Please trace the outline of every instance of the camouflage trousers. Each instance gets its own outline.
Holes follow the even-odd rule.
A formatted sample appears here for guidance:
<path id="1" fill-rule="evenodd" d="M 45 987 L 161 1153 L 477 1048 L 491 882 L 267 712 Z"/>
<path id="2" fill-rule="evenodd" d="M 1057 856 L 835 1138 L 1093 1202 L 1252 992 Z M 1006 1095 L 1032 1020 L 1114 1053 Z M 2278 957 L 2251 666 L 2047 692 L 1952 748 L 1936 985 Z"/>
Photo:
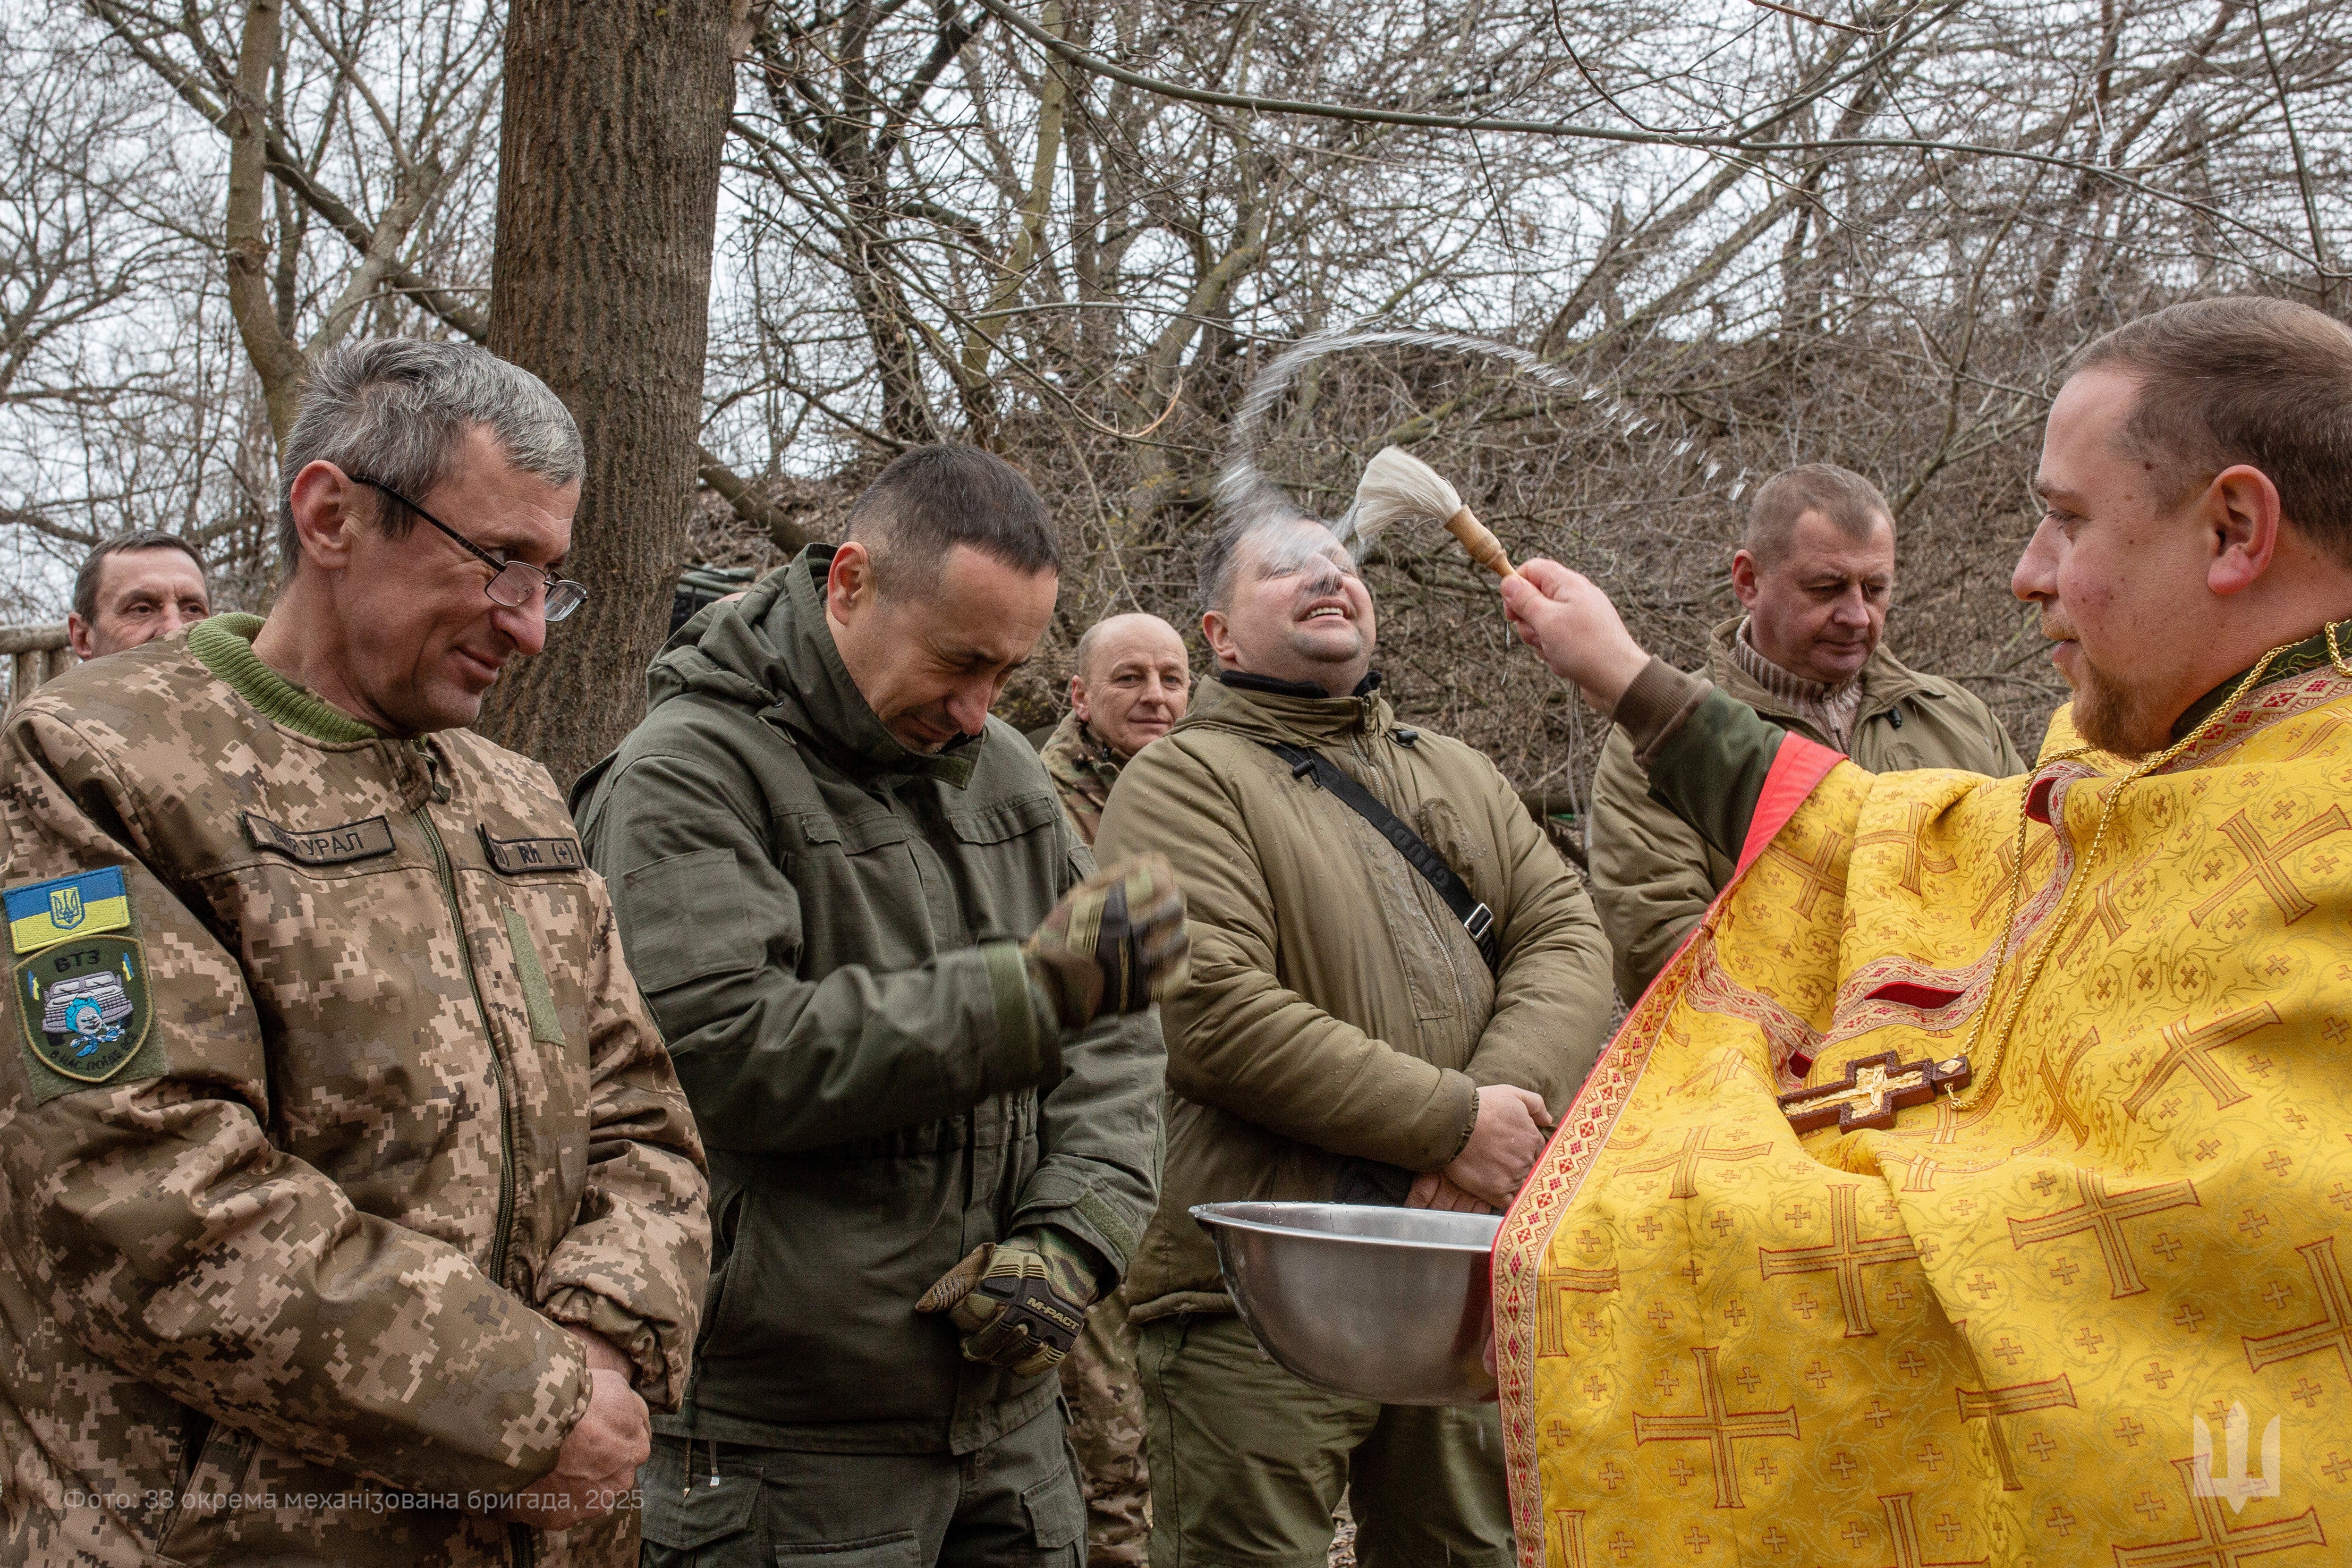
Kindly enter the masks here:
<path id="1" fill-rule="evenodd" d="M 1122 1300 L 1116 1292 L 1090 1311 L 1084 1332 L 1060 1370 L 1064 1395 L 1070 1410 L 1069 1440 L 1079 1465 L 1087 1501 L 1088 1559 L 1091 1568 L 1145 1568 L 1150 1522 L 1143 1406 L 1135 1366 L 1136 1337 Z"/>

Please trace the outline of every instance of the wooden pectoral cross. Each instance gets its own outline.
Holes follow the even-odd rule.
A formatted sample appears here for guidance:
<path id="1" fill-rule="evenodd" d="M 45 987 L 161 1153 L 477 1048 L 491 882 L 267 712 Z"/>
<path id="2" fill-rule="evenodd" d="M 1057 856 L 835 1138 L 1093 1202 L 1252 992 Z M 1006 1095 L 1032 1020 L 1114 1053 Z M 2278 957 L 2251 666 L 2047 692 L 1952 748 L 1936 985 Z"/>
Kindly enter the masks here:
<path id="1" fill-rule="evenodd" d="M 1795 1132 L 1805 1134 L 1836 1122 L 1840 1132 L 1894 1126 L 1898 1108 L 1929 1103 L 1939 1091 L 1962 1089 L 1970 1082 L 1971 1070 L 1967 1056 L 1902 1063 L 1896 1051 L 1849 1061 L 1844 1081 L 1777 1096 Z"/>

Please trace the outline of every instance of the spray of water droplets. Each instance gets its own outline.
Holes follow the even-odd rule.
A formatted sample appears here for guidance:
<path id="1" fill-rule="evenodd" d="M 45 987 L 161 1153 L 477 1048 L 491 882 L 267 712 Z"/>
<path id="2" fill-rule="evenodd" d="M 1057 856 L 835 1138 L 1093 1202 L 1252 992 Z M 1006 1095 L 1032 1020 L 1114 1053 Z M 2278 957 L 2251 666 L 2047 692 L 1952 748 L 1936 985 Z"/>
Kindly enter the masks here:
<path id="1" fill-rule="evenodd" d="M 1290 517 L 1300 511 L 1279 485 L 1264 474 L 1256 461 L 1267 416 L 1306 368 L 1327 356 L 1369 347 L 1386 346 L 1438 350 L 1498 361 L 1538 384 L 1577 399 L 1595 417 L 1629 443 L 1660 422 L 1628 406 L 1613 394 L 1525 350 L 1473 335 L 1440 330 L 1369 328 L 1360 323 L 1303 338 L 1272 360 L 1252 382 L 1236 410 L 1213 494 L 1220 510 L 1229 517 L 1254 514 Z M 1574 765 L 1582 755 L 1583 732 L 1580 707 L 1572 702 L 1566 706 L 1570 730 L 1568 759 L 1536 781 L 1538 789 L 1564 772 L 1572 812 L 1580 823 L 1590 810 L 1582 777 Z M 1359 559 L 1376 542 L 1371 529 L 1359 528 L 1352 507 L 1331 526 L 1344 546 Z M 1672 447 L 1668 461 L 1680 460 L 1696 443 L 1687 434 Z M 1700 484 L 1711 484 L 1724 465 L 1711 457 L 1700 476 Z M 1729 498 L 1736 501 L 1747 486 L 1745 469 L 1735 475 Z"/>
<path id="2" fill-rule="evenodd" d="M 1237 407 L 1213 491 L 1218 507 L 1228 517 L 1268 511 L 1295 516 L 1297 509 L 1278 485 L 1261 471 L 1257 460 L 1267 416 L 1307 367 L 1330 355 L 1369 347 L 1390 346 L 1439 350 L 1500 361 L 1525 377 L 1589 405 L 1591 413 L 1629 442 L 1658 422 L 1625 405 L 1613 394 L 1525 350 L 1474 335 L 1441 330 L 1370 328 L 1355 324 L 1303 338 L 1271 361 L 1255 379 Z M 1345 545 L 1359 557 L 1375 542 L 1370 530 L 1359 530 L 1351 511 L 1332 525 Z M 1672 449 L 1671 457 L 1681 458 L 1696 442 L 1687 434 Z M 1700 483 L 1711 483 L 1723 465 L 1710 458 Z M 1736 477 L 1730 498 L 1736 500 L 1747 483 L 1744 470 Z"/>

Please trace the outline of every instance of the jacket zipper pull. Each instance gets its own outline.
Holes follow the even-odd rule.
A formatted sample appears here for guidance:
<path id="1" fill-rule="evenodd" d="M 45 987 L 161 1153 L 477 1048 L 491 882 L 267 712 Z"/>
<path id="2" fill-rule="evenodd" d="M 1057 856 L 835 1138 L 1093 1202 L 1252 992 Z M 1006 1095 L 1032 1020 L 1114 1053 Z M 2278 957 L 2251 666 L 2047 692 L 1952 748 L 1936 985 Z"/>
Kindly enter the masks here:
<path id="1" fill-rule="evenodd" d="M 709 1442 L 710 1469 L 708 1488 L 714 1490 L 718 1489 L 720 1483 L 719 1479 L 716 1440 L 714 1437 Z"/>

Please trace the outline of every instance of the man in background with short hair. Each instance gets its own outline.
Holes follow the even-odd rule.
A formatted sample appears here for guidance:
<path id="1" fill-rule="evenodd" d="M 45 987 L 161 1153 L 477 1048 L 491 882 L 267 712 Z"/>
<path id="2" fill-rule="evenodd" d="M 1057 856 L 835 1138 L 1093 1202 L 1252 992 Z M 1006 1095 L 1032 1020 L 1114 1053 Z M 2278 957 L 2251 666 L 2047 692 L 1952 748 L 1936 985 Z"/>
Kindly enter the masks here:
<path id="1" fill-rule="evenodd" d="M 1041 756 L 1081 839 L 1091 848 L 1112 786 L 1126 763 L 1184 716 L 1190 695 L 1189 658 L 1181 635 L 1168 622 L 1146 612 L 1131 612 L 1106 617 L 1081 635 L 1073 653 L 1069 693 L 1071 708 L 1042 748 Z M 1149 1481 L 1140 1391 L 1135 1379 L 1133 1335 L 1121 1298 L 1114 1292 L 1091 1311 L 1079 1341 L 1060 1372 L 1071 1415 L 1069 1439 L 1079 1462 L 1088 1509 L 1088 1562 L 1097 1568 L 1141 1568 L 1147 1560 Z"/>
<path id="2" fill-rule="evenodd" d="M 1731 563 L 1732 588 L 1745 612 L 1715 627 L 1707 672 L 1715 685 L 1777 723 L 1841 752 L 1872 773 L 1948 768 L 1997 777 L 2022 772 L 2028 764 L 2001 723 L 1981 700 L 1956 681 L 1912 670 L 1881 644 L 1895 579 L 1895 532 L 1891 510 L 1876 488 L 1860 475 L 1828 464 L 1806 464 L 1769 478 L 1755 493 L 1745 534 Z M 1596 770 L 1589 847 L 1593 896 L 1612 947 L 1617 987 L 1628 1003 L 1638 998 L 1681 945 L 1730 875 L 1734 865 L 1651 795 L 1645 767 L 1622 727 L 1612 727 Z"/>
<path id="3" fill-rule="evenodd" d="M 1083 632 L 1073 653 L 1069 694 L 1071 708 L 1040 750 L 1080 837 L 1091 847 L 1105 801 L 1120 768 L 1147 745 L 1167 733 L 1185 714 L 1190 694 L 1189 657 L 1181 636 L 1164 619 L 1142 612 L 1109 616 Z"/>
<path id="4" fill-rule="evenodd" d="M 932 445 L 903 453 L 858 499 L 841 544 L 813 546 L 736 601 L 698 612 L 653 664 L 648 716 L 573 792 L 590 857 L 609 877 L 635 976 L 662 1025 L 710 1153 L 718 1235 L 708 1322 L 684 1410 L 660 1419 L 644 1488 L 647 1568 L 712 1561 L 1074 1568 L 1082 1561 L 1086 1503 L 1069 1459 L 1055 1373 L 1092 1304 L 1118 1287 L 1157 1195 L 1162 1055 L 1151 994 L 1182 970 L 1183 905 L 1163 861 L 1096 873 L 1034 751 L 988 708 L 1045 632 L 1058 591 L 1058 544 L 1046 506 L 1018 470 L 976 447 Z"/>
<path id="5" fill-rule="evenodd" d="M 212 613 L 205 563 L 193 546 L 176 536 L 155 530 L 135 530 L 116 535 L 93 547 L 77 572 L 68 625 L 68 639 L 77 656 L 85 662 L 125 650 L 177 632 Z"/>

